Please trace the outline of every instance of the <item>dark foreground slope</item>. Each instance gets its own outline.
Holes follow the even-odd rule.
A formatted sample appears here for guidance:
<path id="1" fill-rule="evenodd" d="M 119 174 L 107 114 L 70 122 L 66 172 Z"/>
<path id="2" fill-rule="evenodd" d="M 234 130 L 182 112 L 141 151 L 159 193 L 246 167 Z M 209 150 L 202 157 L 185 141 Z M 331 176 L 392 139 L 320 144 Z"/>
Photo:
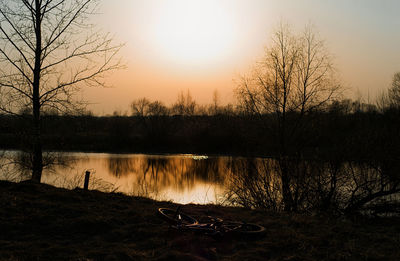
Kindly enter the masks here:
<path id="1" fill-rule="evenodd" d="M 77 189 L 72 191 L 56 188 L 46 185 L 38 185 L 27 183 L 12 183 L 0 181 L 0 260 L 7 260 L 400 260 L 400 219 L 380 219 L 352 221 L 310 216 L 278 214 L 208 205 L 185 205 L 182 210 L 198 217 L 205 215 L 213 215 L 228 219 L 236 219 L 265 225 L 268 233 L 264 238 L 255 240 L 226 239 L 218 241 L 206 236 L 178 232 L 171 229 L 155 215 L 158 207 L 177 207 L 173 203 L 153 201 L 149 199 Z"/>

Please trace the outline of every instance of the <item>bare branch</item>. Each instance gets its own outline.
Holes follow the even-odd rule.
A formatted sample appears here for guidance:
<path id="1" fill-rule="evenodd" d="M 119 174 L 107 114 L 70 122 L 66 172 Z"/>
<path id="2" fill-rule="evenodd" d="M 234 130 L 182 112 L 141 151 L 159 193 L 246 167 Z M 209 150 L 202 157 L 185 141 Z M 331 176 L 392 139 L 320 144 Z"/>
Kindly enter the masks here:
<path id="1" fill-rule="evenodd" d="M 76 99 L 76 95 L 82 86 L 105 86 L 104 77 L 106 73 L 122 67 L 116 56 L 122 45 L 114 45 L 109 35 L 91 31 L 85 34 L 85 29 L 89 29 L 86 23 L 88 16 L 94 13 L 96 0 L 6 0 L 0 0 L 0 111 L 16 115 L 21 109 L 28 108 L 32 110 L 31 117 L 33 126 L 30 130 L 31 149 L 32 179 L 40 182 L 42 170 L 47 164 L 43 161 L 42 152 L 41 125 L 41 114 L 44 109 L 52 108 L 58 111 L 66 111 L 70 112 L 85 103 Z"/>

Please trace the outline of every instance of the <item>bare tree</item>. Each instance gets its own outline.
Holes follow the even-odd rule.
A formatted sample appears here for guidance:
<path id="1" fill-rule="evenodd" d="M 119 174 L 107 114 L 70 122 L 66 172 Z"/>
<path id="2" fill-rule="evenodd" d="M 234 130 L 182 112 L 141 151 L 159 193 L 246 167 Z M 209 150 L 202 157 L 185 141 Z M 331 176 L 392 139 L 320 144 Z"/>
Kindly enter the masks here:
<path id="1" fill-rule="evenodd" d="M 32 153 L 32 180 L 40 183 L 43 167 L 41 129 L 41 112 L 51 108 L 56 111 L 69 112 L 75 110 L 82 102 L 75 99 L 78 91 L 84 86 L 105 86 L 104 76 L 107 72 L 120 68 L 120 63 L 114 59 L 122 45 L 114 45 L 110 36 L 96 31 L 94 27 L 87 23 L 87 19 L 96 11 L 98 0 L 0 0 L 0 111 L 14 114 L 27 106 L 31 111 L 31 121 L 33 126 L 31 131 Z"/>
<path id="2" fill-rule="evenodd" d="M 318 37 L 311 25 L 307 25 L 302 36 L 300 36 L 299 41 L 300 49 L 297 64 L 297 73 L 298 77 L 297 84 L 298 89 L 295 91 L 299 94 L 300 113 L 302 114 L 319 108 L 324 104 L 336 97 L 339 92 L 340 86 L 336 83 L 333 72 L 334 71 L 331 57 L 325 46 L 323 41 Z"/>
<path id="3" fill-rule="evenodd" d="M 380 113 L 384 113 L 387 108 L 390 107 L 390 102 L 389 97 L 387 91 L 382 91 L 377 95 L 376 100 L 376 106 L 378 110 Z"/>
<path id="4" fill-rule="evenodd" d="M 146 98 L 140 98 L 142 99 L 134 100 L 131 104 L 132 115 L 135 116 L 144 117 L 148 115 L 149 111 L 149 105 L 151 102 Z"/>
<path id="5" fill-rule="evenodd" d="M 168 116 L 169 112 L 169 109 L 165 106 L 163 102 L 159 101 L 153 101 L 155 102 L 151 102 L 148 107 L 149 107 L 149 115 L 154 116 L 162 117 L 163 116 Z"/>
<path id="6" fill-rule="evenodd" d="M 392 85 L 390 89 L 389 90 L 388 95 L 390 102 L 391 106 L 398 108 L 400 107 L 400 72 L 398 72 L 394 74 L 392 81 Z"/>
<path id="7" fill-rule="evenodd" d="M 291 30 L 289 25 L 281 23 L 273 35 L 271 44 L 265 51 L 265 56 L 263 60 L 257 64 L 252 74 L 247 77 L 243 77 L 237 92 L 240 102 L 249 110 L 253 113 L 260 115 L 270 113 L 275 113 L 284 122 L 288 112 L 297 112 L 303 115 L 314 110 L 319 108 L 335 98 L 340 92 L 340 87 L 335 80 L 331 58 L 323 43 L 314 32 L 311 26 L 307 26 L 302 35 L 296 36 Z"/>
<path id="8" fill-rule="evenodd" d="M 340 89 L 335 80 L 331 59 L 323 43 L 314 32 L 312 27 L 308 26 L 302 35 L 298 36 L 293 33 L 289 25 L 281 23 L 271 38 L 271 45 L 265 49 L 265 57 L 255 68 L 253 73 L 247 77 L 243 77 L 240 85 L 237 90 L 238 97 L 242 106 L 249 112 L 262 118 L 270 114 L 275 120 L 274 124 L 269 123 L 264 126 L 277 141 L 277 155 L 280 167 L 280 175 L 283 201 L 287 210 L 295 208 L 292 181 L 288 168 L 291 164 L 288 160 L 289 153 L 288 149 L 292 147 L 294 143 L 298 143 L 301 128 L 304 123 L 304 116 L 322 107 L 335 98 Z"/>
<path id="9" fill-rule="evenodd" d="M 146 98 L 140 98 L 142 99 L 134 100 L 131 104 L 132 115 L 137 117 L 144 118 L 150 116 L 167 116 L 169 113 L 169 108 L 162 102 L 157 100 L 153 102 L 151 101 Z"/>
<path id="10" fill-rule="evenodd" d="M 177 115 L 191 116 L 195 114 L 196 107 L 197 105 L 195 101 L 192 97 L 189 90 L 187 90 L 186 96 L 182 90 L 179 94 L 176 102 L 172 107 L 172 112 Z"/>
<path id="11" fill-rule="evenodd" d="M 210 115 L 217 115 L 220 111 L 220 97 L 219 93 L 217 89 L 216 88 L 213 92 L 212 100 L 212 104 L 209 107 L 209 111 Z"/>
<path id="12" fill-rule="evenodd" d="M 398 72 L 393 75 L 391 85 L 388 90 L 384 91 L 383 91 L 377 95 L 376 101 L 376 105 L 377 109 L 381 112 L 385 112 L 387 109 L 394 108 L 400 108 L 400 72 Z"/>

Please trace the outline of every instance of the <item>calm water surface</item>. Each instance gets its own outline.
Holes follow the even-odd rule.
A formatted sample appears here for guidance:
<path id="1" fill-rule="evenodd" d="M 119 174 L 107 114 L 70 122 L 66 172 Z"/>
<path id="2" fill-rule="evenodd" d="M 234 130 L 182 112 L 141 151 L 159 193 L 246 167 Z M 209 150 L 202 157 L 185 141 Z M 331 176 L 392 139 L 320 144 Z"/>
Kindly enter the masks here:
<path id="1" fill-rule="evenodd" d="M 60 187 L 69 188 L 82 187 L 85 171 L 90 170 L 91 174 L 89 189 L 96 189 L 104 191 L 117 191 L 132 195 L 145 196 L 160 200 L 169 200 L 179 203 L 223 203 L 224 192 L 227 181 L 227 176 L 230 157 L 211 157 L 196 155 L 169 155 L 165 156 L 153 155 L 127 154 L 83 153 L 58 153 L 61 158 L 66 160 L 63 165 L 59 165 L 50 170 L 45 170 L 41 182 Z M 19 175 L 20 171 L 13 169 L 11 164 L 1 169 L 2 179 L 14 180 L 25 179 Z M 18 158 L 19 153 L 9 151 L 6 158 L 8 162 Z"/>

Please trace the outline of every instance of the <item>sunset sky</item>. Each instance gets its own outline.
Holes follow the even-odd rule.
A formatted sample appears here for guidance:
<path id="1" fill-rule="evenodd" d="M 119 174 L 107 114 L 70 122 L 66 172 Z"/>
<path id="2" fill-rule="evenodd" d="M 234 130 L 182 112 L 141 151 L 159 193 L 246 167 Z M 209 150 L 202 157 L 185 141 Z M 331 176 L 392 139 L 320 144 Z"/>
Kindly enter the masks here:
<path id="1" fill-rule="evenodd" d="M 400 0 L 295 0 L 149 0 L 108 0 L 102 2 L 99 15 L 93 20 L 101 29 L 114 35 L 115 41 L 126 43 L 121 55 L 127 69 L 113 73 L 108 79 L 113 88 L 106 89 L 88 89 L 83 94 L 92 104 L 89 109 L 100 115 L 110 114 L 114 111 L 129 112 L 129 105 L 133 100 L 144 97 L 154 100 L 160 100 L 169 105 L 175 101 L 180 91 L 189 90 L 197 102 L 203 104 L 211 103 L 214 90 L 218 91 L 223 103 L 234 102 L 235 83 L 241 74 L 245 74 L 262 55 L 265 46 L 267 46 L 273 29 L 282 20 L 293 25 L 293 31 L 300 32 L 307 23 L 312 23 L 317 29 L 332 54 L 343 85 L 348 88 L 347 95 L 354 98 L 362 95 L 365 100 L 373 100 L 376 95 L 389 87 L 392 75 L 400 69 Z"/>

